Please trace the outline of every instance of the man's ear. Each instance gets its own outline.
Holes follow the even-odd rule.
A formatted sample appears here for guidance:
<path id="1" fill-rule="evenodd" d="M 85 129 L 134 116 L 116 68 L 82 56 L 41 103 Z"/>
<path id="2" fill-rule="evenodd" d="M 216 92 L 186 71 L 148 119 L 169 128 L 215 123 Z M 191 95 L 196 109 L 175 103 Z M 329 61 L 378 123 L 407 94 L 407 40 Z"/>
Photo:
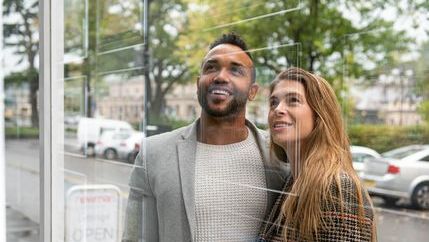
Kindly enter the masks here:
<path id="1" fill-rule="evenodd" d="M 253 83 L 250 88 L 249 93 L 248 100 L 250 101 L 254 100 L 259 89 L 259 88 L 258 84 L 254 83 Z"/>

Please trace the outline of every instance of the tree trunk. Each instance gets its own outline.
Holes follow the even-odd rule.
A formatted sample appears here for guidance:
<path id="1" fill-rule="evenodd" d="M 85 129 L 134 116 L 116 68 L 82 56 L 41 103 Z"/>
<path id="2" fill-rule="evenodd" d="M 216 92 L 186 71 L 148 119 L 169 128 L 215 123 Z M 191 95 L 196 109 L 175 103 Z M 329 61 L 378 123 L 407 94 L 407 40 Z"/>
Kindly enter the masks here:
<path id="1" fill-rule="evenodd" d="M 39 87 L 38 83 L 39 79 L 37 74 L 38 73 L 31 70 L 30 69 L 28 77 L 29 76 L 28 80 L 30 80 L 30 93 L 31 113 L 31 121 L 32 127 L 37 128 L 39 127 L 39 122 L 38 103 L 38 91 Z"/>
<path id="2" fill-rule="evenodd" d="M 164 96 L 162 93 L 161 84 L 163 83 L 156 83 L 156 94 L 153 98 L 151 102 L 151 107 L 149 111 L 150 113 L 150 123 L 153 124 L 153 122 L 157 122 L 161 121 L 165 104 Z"/>

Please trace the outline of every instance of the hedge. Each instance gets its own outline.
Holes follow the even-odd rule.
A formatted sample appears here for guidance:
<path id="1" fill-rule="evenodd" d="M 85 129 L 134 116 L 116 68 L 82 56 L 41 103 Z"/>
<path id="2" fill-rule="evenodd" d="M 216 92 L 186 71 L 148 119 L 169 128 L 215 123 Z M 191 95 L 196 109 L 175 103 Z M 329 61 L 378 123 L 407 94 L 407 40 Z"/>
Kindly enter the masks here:
<path id="1" fill-rule="evenodd" d="M 369 147 L 381 153 L 392 149 L 408 145 L 415 144 L 429 144 L 429 125 L 417 126 L 399 126 L 377 125 L 354 125 L 348 127 L 348 132 L 351 144 Z"/>
<path id="2" fill-rule="evenodd" d="M 30 127 L 6 127 L 5 130 L 6 138 L 39 138 L 39 130 L 38 128 Z"/>

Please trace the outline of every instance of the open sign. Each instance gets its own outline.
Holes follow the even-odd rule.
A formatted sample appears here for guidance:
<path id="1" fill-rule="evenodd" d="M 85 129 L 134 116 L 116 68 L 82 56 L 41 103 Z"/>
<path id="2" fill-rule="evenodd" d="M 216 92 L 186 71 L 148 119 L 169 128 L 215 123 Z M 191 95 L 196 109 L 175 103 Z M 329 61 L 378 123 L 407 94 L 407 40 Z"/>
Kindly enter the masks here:
<path id="1" fill-rule="evenodd" d="M 120 192 L 118 187 L 111 185 L 78 185 L 68 189 L 66 201 L 66 242 L 119 242 L 120 208 Z"/>

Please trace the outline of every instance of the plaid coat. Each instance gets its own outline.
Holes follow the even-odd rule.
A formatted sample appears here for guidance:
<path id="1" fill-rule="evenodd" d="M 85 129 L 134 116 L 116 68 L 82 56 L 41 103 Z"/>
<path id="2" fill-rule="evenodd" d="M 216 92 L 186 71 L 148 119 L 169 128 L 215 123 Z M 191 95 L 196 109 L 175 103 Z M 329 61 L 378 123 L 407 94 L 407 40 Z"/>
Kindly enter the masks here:
<path id="1" fill-rule="evenodd" d="M 357 201 L 355 185 L 347 174 L 343 173 L 341 177 L 342 194 L 344 206 L 342 213 L 340 209 L 326 203 L 323 206 L 322 212 L 327 224 L 326 229 L 319 229 L 317 240 L 314 235 L 316 241 L 336 242 L 349 241 L 371 241 L 373 225 L 373 210 L 370 202 L 364 196 L 364 206 L 365 220 L 361 230 L 359 226 Z M 265 221 L 262 226 L 258 241 L 284 241 L 283 236 L 284 229 L 288 222 L 283 218 L 280 225 L 277 221 L 280 213 L 282 202 L 285 201 L 292 187 L 292 179 L 288 179 L 285 183 L 282 194 L 280 194 L 273 208 L 271 213 Z M 299 232 L 292 234 L 288 234 L 288 241 L 308 241 L 300 236 Z M 339 196 L 339 192 L 335 185 L 331 187 L 334 196 Z"/>

